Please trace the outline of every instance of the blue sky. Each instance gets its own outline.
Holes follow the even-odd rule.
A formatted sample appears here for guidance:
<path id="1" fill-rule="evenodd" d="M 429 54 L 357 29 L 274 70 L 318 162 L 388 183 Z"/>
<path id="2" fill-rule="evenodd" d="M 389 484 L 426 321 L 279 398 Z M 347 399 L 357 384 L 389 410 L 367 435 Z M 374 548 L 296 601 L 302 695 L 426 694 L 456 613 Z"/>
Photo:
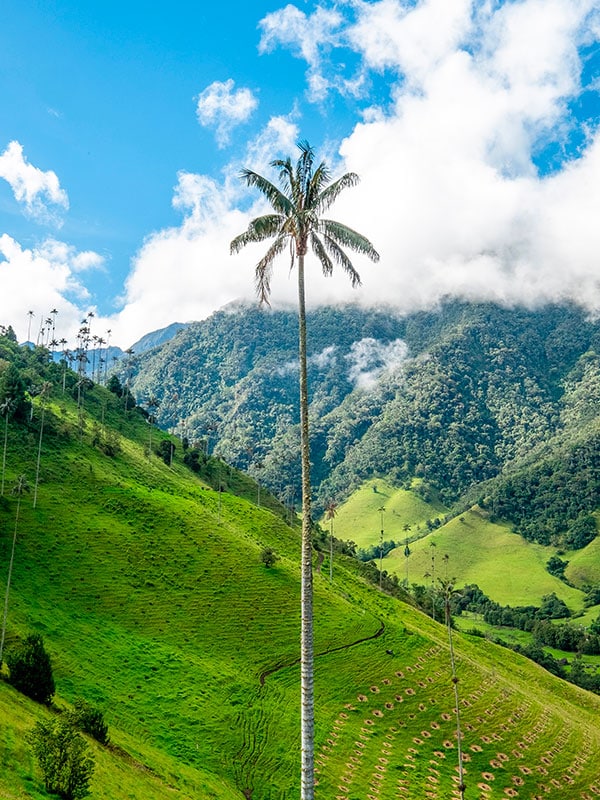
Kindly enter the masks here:
<path id="1" fill-rule="evenodd" d="M 391 303 L 401 311 L 432 305 L 446 295 L 531 304 L 569 299 L 600 310 L 600 96 L 600 0 L 411 0 L 276 3 L 125 3 L 65 0 L 3 0 L 0 19 L 0 323 L 11 323 L 25 339 L 29 309 L 40 319 L 58 308 L 57 331 L 71 339 L 85 312 L 95 310 L 97 331 L 112 329 L 114 342 L 126 347 L 145 332 L 172 322 L 203 318 L 227 302 L 253 298 L 253 269 L 259 250 L 229 257 L 228 243 L 262 207 L 236 178 L 242 165 L 268 172 L 270 159 L 294 152 L 296 141 L 307 138 L 336 172 L 357 171 L 362 183 L 342 196 L 331 214 L 368 235 L 382 255 L 378 266 L 357 261 L 364 287 L 353 291 L 342 276 L 311 276 L 311 302 Z M 284 259 L 273 286 L 274 303 L 294 302 L 295 284 Z"/>

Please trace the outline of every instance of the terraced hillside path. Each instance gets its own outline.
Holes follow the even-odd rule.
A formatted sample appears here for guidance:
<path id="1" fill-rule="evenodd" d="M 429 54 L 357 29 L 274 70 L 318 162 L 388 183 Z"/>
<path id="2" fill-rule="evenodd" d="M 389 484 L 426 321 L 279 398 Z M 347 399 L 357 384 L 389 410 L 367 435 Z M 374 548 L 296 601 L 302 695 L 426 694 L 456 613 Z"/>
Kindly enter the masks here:
<path id="1" fill-rule="evenodd" d="M 322 657 L 340 651 L 346 650 L 359 644 L 379 638 L 385 632 L 385 623 L 379 619 L 380 627 L 374 634 L 334 648 L 330 648 L 315 654 L 315 658 Z M 300 656 L 292 661 L 278 664 L 275 666 L 264 671 L 260 675 L 260 685 L 264 686 L 266 678 L 280 670 L 294 666 L 300 663 Z"/>
<path id="2" fill-rule="evenodd" d="M 262 692 L 267 677 L 277 672 L 297 665 L 301 659 L 297 658 L 291 661 L 278 664 L 262 672 L 259 678 L 260 686 L 259 693 L 249 708 L 239 713 L 236 723 L 238 729 L 242 735 L 242 745 L 235 759 L 236 782 L 242 794 L 249 800 L 253 797 L 253 775 L 260 759 L 261 768 L 267 775 L 270 770 L 277 770 L 277 763 L 266 763 L 265 758 L 265 745 L 269 737 L 267 729 L 270 721 L 264 710 Z M 381 637 L 385 630 L 385 625 L 383 621 L 376 618 L 379 623 L 379 627 L 373 634 L 315 654 L 316 659 L 335 652 L 341 651 Z M 270 693 L 279 689 L 273 684 L 269 689 Z"/>

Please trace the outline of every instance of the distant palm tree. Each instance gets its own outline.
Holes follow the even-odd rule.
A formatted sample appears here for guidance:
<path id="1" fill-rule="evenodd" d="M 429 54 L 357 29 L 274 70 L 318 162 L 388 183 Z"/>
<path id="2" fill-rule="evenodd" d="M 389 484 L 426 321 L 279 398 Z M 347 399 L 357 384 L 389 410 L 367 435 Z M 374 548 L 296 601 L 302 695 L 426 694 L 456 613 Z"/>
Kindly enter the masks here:
<path id="1" fill-rule="evenodd" d="M 33 508 L 35 508 L 37 504 L 37 494 L 39 482 L 39 478 L 41 458 L 41 452 L 43 436 L 44 425 L 46 405 L 46 399 L 49 395 L 53 385 L 49 382 L 44 382 L 41 388 L 40 393 L 42 411 L 38 449 L 34 490 L 33 504 Z"/>
<path id="2" fill-rule="evenodd" d="M 326 508 L 326 514 L 325 516 L 326 520 L 330 522 L 330 582 L 332 582 L 333 576 L 333 541 L 334 519 L 336 515 L 337 503 L 331 499 Z"/>
<path id="3" fill-rule="evenodd" d="M 1 490 L 1 496 L 4 496 L 6 459 L 7 450 L 8 428 L 8 424 L 9 418 L 15 410 L 16 404 L 14 398 L 7 395 L 0 405 L 0 414 L 5 417 L 5 425 L 3 451 L 2 471 Z"/>
<path id="4" fill-rule="evenodd" d="M 382 505 L 378 510 L 380 517 L 380 543 L 379 556 L 380 554 L 379 563 L 379 588 L 382 592 L 382 582 L 383 570 L 382 566 L 383 554 L 384 530 L 384 517 L 385 509 Z"/>
<path id="5" fill-rule="evenodd" d="M 248 186 L 256 188 L 266 197 L 274 212 L 256 218 L 250 222 L 246 231 L 232 240 L 230 247 L 231 253 L 236 253 L 249 244 L 275 239 L 255 269 L 257 292 L 261 302 L 269 303 L 273 262 L 289 247 L 292 267 L 298 265 L 299 367 L 302 486 L 301 633 L 301 800 L 311 800 L 314 796 L 314 707 L 313 662 L 312 535 L 306 338 L 305 285 L 305 258 L 310 248 L 320 263 L 325 275 L 331 275 L 335 261 L 348 275 L 354 287 L 360 284 L 360 277 L 343 249 L 347 247 L 376 261 L 380 257 L 369 240 L 341 223 L 322 217 L 345 188 L 355 186 L 359 179 L 355 173 L 347 173 L 332 183 L 329 169 L 324 162 L 315 167 L 315 152 L 306 141 L 299 144 L 300 155 L 294 167 L 290 158 L 273 161 L 271 165 L 279 174 L 280 189 L 268 179 L 249 169 L 243 169 L 241 176 Z"/>
<path id="6" fill-rule="evenodd" d="M 460 713 L 459 692 L 458 688 L 459 680 L 457 674 L 452 632 L 451 603 L 451 598 L 460 592 L 454 589 L 454 584 L 455 578 L 451 579 L 439 579 L 444 606 L 446 626 L 449 644 L 451 671 L 451 679 L 453 684 L 455 705 L 457 743 L 458 769 L 458 776 L 459 780 L 458 789 L 460 793 L 460 797 L 464 800 L 465 789 L 462 748 L 462 734 Z"/>
<path id="7" fill-rule="evenodd" d="M 107 333 L 106 346 L 105 360 L 104 375 L 104 383 L 106 384 L 108 379 L 107 374 L 109 357 L 110 337 L 111 339 L 112 330 L 107 328 L 106 335 Z"/>
<path id="8" fill-rule="evenodd" d="M 34 316 L 35 315 L 33 310 L 29 310 L 28 313 L 29 320 L 28 321 L 28 330 L 27 339 L 28 343 L 30 341 L 31 331 L 31 326 L 32 320 Z"/>
<path id="9" fill-rule="evenodd" d="M 150 394 L 146 404 L 148 409 L 149 437 L 149 442 L 148 457 L 151 457 L 152 453 L 152 428 L 156 418 L 155 413 L 160 404 L 160 400 L 153 394 Z"/>
<path id="10" fill-rule="evenodd" d="M 10 585 L 11 581 L 15 550 L 20 508 L 22 495 L 30 490 L 24 475 L 21 474 L 11 493 L 17 496 L 17 505 L 15 517 L 15 523 L 12 544 L 11 555 L 9 565 L 6 588 L 2 629 L 0 640 L 0 667 L 2 664 L 8 608 Z"/>

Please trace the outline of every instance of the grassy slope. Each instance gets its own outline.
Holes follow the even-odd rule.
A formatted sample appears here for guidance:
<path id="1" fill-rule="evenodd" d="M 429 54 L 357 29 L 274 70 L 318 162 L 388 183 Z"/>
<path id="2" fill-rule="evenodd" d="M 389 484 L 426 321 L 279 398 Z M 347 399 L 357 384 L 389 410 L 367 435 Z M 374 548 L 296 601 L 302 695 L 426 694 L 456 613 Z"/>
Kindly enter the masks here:
<path id="1" fill-rule="evenodd" d="M 557 549 L 528 542 L 511 532 L 507 526 L 490 522 L 476 511 L 470 511 L 456 518 L 412 545 L 409 560 L 409 581 L 420 583 L 428 582 L 424 574 L 432 571 L 431 557 L 435 553 L 436 563 L 435 569 L 437 577 L 456 577 L 458 586 L 476 582 L 489 597 L 504 605 L 540 605 L 541 597 L 554 591 L 572 610 L 579 611 L 583 606 L 583 592 L 567 585 L 547 572 L 544 565 Z M 401 548 L 397 548 L 384 561 L 385 567 L 404 577 L 406 561 Z M 443 558 L 446 554 L 450 557 L 446 566 Z"/>
<path id="2" fill-rule="evenodd" d="M 404 541 L 407 536 L 411 539 L 425 532 L 425 521 L 445 514 L 446 510 L 441 504 L 434 502 L 430 503 L 426 502 L 413 492 L 408 490 L 395 488 L 382 479 L 366 481 L 337 511 L 334 521 L 334 535 L 340 539 L 354 541 L 358 547 L 365 548 L 379 543 L 381 526 L 380 508 L 385 507 L 383 522 L 385 540 Z M 405 525 L 410 525 L 410 530 L 405 530 Z M 327 527 L 328 523 L 323 521 L 323 525 Z"/>
<path id="3" fill-rule="evenodd" d="M 98 770 L 92 786 L 95 798 L 242 798 L 242 790 L 261 800 L 297 798 L 298 754 L 298 536 L 277 517 L 225 492 L 220 499 L 176 463 L 173 470 L 142 454 L 148 428 L 134 416 L 120 422 L 122 453 L 110 460 L 73 434 L 73 408 L 67 403 L 44 447 L 38 508 L 24 498 L 11 595 L 8 644 L 31 629 L 42 633 L 54 660 L 59 706 L 82 696 L 104 708 L 115 749 L 95 748 Z M 378 593 L 357 578 L 352 563 L 338 559 L 331 587 L 326 562 L 315 578 L 317 738 L 321 798 L 397 798 L 400 780 L 404 797 L 449 796 L 456 765 L 451 691 L 445 630 L 411 608 Z M 529 797 L 548 785 L 547 798 L 562 798 L 567 777 L 579 794 L 593 786 L 597 775 L 592 755 L 600 744 L 600 700 L 552 678 L 530 662 L 480 641 L 457 635 L 469 784 L 490 781 L 489 798 L 507 797 L 504 790 L 522 780 Z M 22 737 L 38 715 L 49 713 L 0 684 L 0 796 L 45 798 L 42 782 Z M 15 432 L 11 430 L 10 479 L 35 464 L 35 435 L 14 446 Z M 13 498 L 0 511 L 0 557 L 5 564 L 15 507 Z M 259 552 L 265 543 L 276 548 L 282 559 L 269 571 L 260 563 Z M 510 761 L 494 763 L 501 748 Z M 552 775 L 539 772 L 551 763 Z"/>

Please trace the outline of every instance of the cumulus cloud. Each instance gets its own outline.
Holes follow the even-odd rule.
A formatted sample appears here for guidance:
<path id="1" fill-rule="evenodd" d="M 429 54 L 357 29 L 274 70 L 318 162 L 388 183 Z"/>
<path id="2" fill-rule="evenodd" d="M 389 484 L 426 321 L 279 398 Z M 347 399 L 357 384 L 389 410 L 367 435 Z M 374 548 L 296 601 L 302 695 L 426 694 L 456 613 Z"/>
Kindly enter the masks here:
<path id="1" fill-rule="evenodd" d="M 428 306 L 448 295 L 530 305 L 546 301 L 571 299 L 595 309 L 600 307 L 597 260 L 600 228 L 592 219 L 600 201 L 599 128 L 590 129 L 580 151 L 571 154 L 557 171 L 543 174 L 535 157 L 547 143 L 565 147 L 573 121 L 567 104 L 580 93 L 582 64 L 576 47 L 590 34 L 588 23 L 593 3 L 562 0 L 525 0 L 492 10 L 489 4 L 460 3 L 442 4 L 446 11 L 445 35 L 435 33 L 428 12 L 445 13 L 439 2 L 422 2 L 411 8 L 386 0 L 364 5 L 352 32 L 367 61 L 398 70 L 392 107 L 373 110 L 344 141 L 341 150 L 345 168 L 358 172 L 363 178 L 360 187 L 340 197 L 334 212 L 370 237 L 383 256 L 379 265 L 363 269 L 362 303 L 390 302 L 404 310 Z M 424 46 L 413 53 L 405 46 L 407 29 Z M 340 282 L 341 297 L 349 294 Z"/>
<path id="2" fill-rule="evenodd" d="M 59 311 L 57 319 L 57 333 L 61 337 L 73 340 L 82 315 L 81 306 L 89 300 L 89 294 L 76 274 L 81 264 L 89 262 L 94 254 L 77 252 L 72 246 L 53 240 L 48 240 L 36 248 L 28 249 L 23 247 L 9 235 L 3 233 L 0 237 L 0 296 L 2 300 L 3 322 L 12 324 L 20 341 L 26 340 L 30 319 L 27 311 L 33 311 L 37 325 L 55 308 Z"/>
<path id="3" fill-rule="evenodd" d="M 390 90 L 385 103 L 369 106 L 336 153 L 335 174 L 351 169 L 361 176 L 360 186 L 342 193 L 330 214 L 369 237 L 382 256 L 377 266 L 359 257 L 353 260 L 364 283 L 355 291 L 340 269 L 325 280 L 313 258 L 307 262 L 308 304 L 343 303 L 388 304 L 405 311 L 429 307 L 447 296 L 529 305 L 570 299 L 600 310 L 599 272 L 600 138 L 597 119 L 579 123 L 569 108 L 582 92 L 582 49 L 600 38 L 598 0 L 526 0 L 498 3 L 470 0 L 423 0 L 416 2 L 354 0 L 349 4 L 324 5 L 309 15 L 290 4 L 261 21 L 263 53 L 283 45 L 308 63 L 307 79 L 314 98 L 339 88 L 341 67 L 331 62 L 351 50 L 359 61 L 351 67 L 364 86 L 381 74 Z M 235 178 L 242 164 L 267 174 L 269 161 L 280 155 L 295 155 L 299 117 L 276 118 L 249 144 L 243 160 L 230 164 L 221 181 L 181 172 L 172 201 L 184 217 L 181 225 L 151 234 L 136 256 L 115 325 L 138 335 L 178 319 L 199 319 L 232 299 L 254 298 L 253 270 L 266 245 L 250 247 L 230 258 L 228 244 L 266 205 Z M 296 277 L 284 255 L 275 266 L 271 297 L 274 305 L 296 302 Z M 549 149 L 563 155 L 548 168 L 543 153 Z M 369 374 L 369 363 L 355 375 Z"/>
<path id="4" fill-rule="evenodd" d="M 399 369 L 408 357 L 408 346 L 403 340 L 399 339 L 387 343 L 379 341 L 371 337 L 367 337 L 352 344 L 350 352 L 346 357 L 349 365 L 348 372 L 348 378 L 354 384 L 356 388 L 367 389 L 374 387 L 378 379 L 385 373 Z"/>
<path id="5" fill-rule="evenodd" d="M 258 106 L 258 102 L 252 91 L 247 88 L 234 89 L 235 84 L 232 78 L 224 82 L 215 81 L 202 91 L 197 98 L 196 115 L 201 126 L 215 128 L 217 141 L 222 148 L 229 142 L 229 136 L 234 127 L 247 121 Z"/>
<path id="6" fill-rule="evenodd" d="M 60 209 L 65 210 L 69 207 L 68 195 L 61 187 L 57 175 L 52 171 L 45 172 L 29 163 L 24 155 L 22 145 L 16 141 L 11 141 L 0 157 L 0 177 L 6 180 L 11 187 L 15 198 L 23 207 L 25 214 L 38 222 L 60 224 Z"/>
<path id="7" fill-rule="evenodd" d="M 341 46 L 342 40 L 341 36 L 344 20 L 339 11 L 318 6 L 312 14 L 306 14 L 291 3 L 284 8 L 268 14 L 259 22 L 262 33 L 258 52 L 267 53 L 280 46 L 289 48 L 293 54 L 307 62 L 308 66 L 307 79 L 309 96 L 314 100 L 323 100 L 331 88 L 346 89 L 350 92 L 357 93 L 358 88 L 352 80 L 340 80 L 330 73 L 326 75 L 327 54 L 329 50 Z"/>

